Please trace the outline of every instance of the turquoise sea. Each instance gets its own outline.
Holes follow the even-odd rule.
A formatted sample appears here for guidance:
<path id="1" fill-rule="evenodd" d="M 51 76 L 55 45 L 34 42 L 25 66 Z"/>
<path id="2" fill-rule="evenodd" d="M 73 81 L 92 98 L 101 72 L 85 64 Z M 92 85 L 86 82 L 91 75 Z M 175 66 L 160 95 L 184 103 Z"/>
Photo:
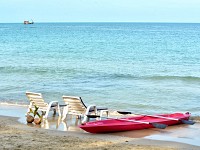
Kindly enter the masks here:
<path id="1" fill-rule="evenodd" d="M 62 102 L 62 95 L 68 95 L 81 96 L 87 105 L 94 104 L 106 106 L 111 109 L 122 110 L 130 110 L 137 113 L 157 113 L 184 112 L 188 111 L 196 116 L 200 116 L 200 24 L 164 23 L 36 23 L 32 25 L 26 25 L 20 24 L 0 24 L 0 102 L 14 103 L 19 104 L 29 104 L 25 95 L 25 91 L 41 92 L 47 102 L 54 100 Z"/>

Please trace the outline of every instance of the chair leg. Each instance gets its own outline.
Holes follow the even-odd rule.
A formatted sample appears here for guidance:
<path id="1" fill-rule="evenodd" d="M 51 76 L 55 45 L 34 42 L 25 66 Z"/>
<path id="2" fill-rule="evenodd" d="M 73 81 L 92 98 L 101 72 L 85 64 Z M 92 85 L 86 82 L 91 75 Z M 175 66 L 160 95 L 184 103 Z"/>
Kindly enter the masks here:
<path id="1" fill-rule="evenodd" d="M 56 108 L 59 114 L 59 116 L 61 116 L 59 103 L 56 101 L 51 101 L 48 105 L 48 109 L 47 109 L 49 113 L 49 109 L 50 110 L 53 103 L 56 103 L 57 105 L 55 110 L 54 111 L 54 116 L 56 112 Z"/>
<path id="2" fill-rule="evenodd" d="M 84 115 L 84 119 L 83 119 L 82 123 L 89 122 L 90 118 L 88 116 L 90 113 L 90 108 L 94 108 L 94 112 L 96 116 L 97 112 L 97 110 L 96 105 L 91 105 L 89 106 L 88 106 Z"/>
<path id="3" fill-rule="evenodd" d="M 49 105 L 45 114 L 44 119 L 47 119 L 49 111 L 50 111 L 51 107 L 50 105 Z"/>
<path id="4" fill-rule="evenodd" d="M 100 121 L 102 117 L 104 112 L 106 113 L 106 115 L 107 119 L 109 115 L 109 111 L 107 110 L 101 110 L 100 113 Z"/>
<path id="5" fill-rule="evenodd" d="M 57 107 L 58 115 L 61 116 L 61 113 L 59 103 Z"/>
<path id="6" fill-rule="evenodd" d="M 88 115 L 85 115 L 83 121 L 82 119 L 82 124 L 88 122 L 89 122 L 89 117 L 86 116 Z"/>
<path id="7" fill-rule="evenodd" d="M 62 116 L 62 121 L 65 119 L 68 112 L 68 109 L 66 105 L 63 109 L 63 116 L 62 114 L 63 118 Z"/>
<path id="8" fill-rule="evenodd" d="M 59 116 L 56 124 L 56 128 L 57 130 L 61 122 L 61 116 Z"/>

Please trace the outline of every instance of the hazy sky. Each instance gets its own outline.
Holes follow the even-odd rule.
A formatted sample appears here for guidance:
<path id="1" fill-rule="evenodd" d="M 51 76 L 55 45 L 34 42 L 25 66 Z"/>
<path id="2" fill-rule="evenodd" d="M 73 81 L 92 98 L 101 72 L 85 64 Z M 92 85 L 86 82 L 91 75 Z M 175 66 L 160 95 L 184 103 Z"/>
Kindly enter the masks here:
<path id="1" fill-rule="evenodd" d="M 200 0 L 0 0 L 0 22 L 22 22 L 27 19 L 32 19 L 36 22 L 200 22 Z"/>

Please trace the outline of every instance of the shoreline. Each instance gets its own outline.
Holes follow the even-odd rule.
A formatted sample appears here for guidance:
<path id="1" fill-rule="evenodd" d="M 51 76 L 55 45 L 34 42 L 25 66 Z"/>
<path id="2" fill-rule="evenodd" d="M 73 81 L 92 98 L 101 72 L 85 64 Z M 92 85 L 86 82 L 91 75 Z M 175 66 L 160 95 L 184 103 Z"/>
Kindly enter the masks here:
<path id="1" fill-rule="evenodd" d="M 24 116 L 26 112 L 26 107 L 22 106 L 9 105 L 0 105 L 0 134 L 2 139 L 10 139 L 11 141 L 9 145 L 14 145 L 11 149 L 16 148 L 17 145 L 21 145 L 20 149 L 29 149 L 34 147 L 34 143 L 32 144 L 32 140 L 39 142 L 35 144 L 36 146 L 42 141 L 38 141 L 38 139 L 45 139 L 46 145 L 55 139 L 56 135 L 56 142 L 61 144 L 56 145 L 59 146 L 63 144 L 61 141 L 66 138 L 70 141 L 67 146 L 71 148 L 75 145 L 82 145 L 81 147 L 77 147 L 74 149 L 79 149 L 89 145 L 84 143 L 92 143 L 93 146 L 98 149 L 102 149 L 102 145 L 104 149 L 130 149 L 134 148 L 143 150 L 144 149 L 162 149 L 166 150 L 183 149 L 200 149 L 199 140 L 198 136 L 200 133 L 200 124 L 198 123 L 192 126 L 186 125 L 182 125 L 170 126 L 165 129 L 166 130 L 153 128 L 151 129 L 138 130 L 132 131 L 111 133 L 107 134 L 91 134 L 83 131 L 77 127 L 77 123 L 75 119 L 70 119 L 61 123 L 56 115 L 56 117 L 49 117 L 46 126 L 45 123 L 38 126 L 31 124 L 26 124 L 25 118 Z M 5 143 L 9 141 L 4 140 L 0 142 L 0 146 L 10 150 Z M 61 149 L 67 145 L 65 144 L 59 148 Z M 86 149 L 92 149 L 90 146 Z M 20 136 L 16 134 L 20 132 Z M 27 148 L 27 143 L 30 146 Z M 22 140 L 15 140 L 16 138 Z M 50 149 L 54 147 L 49 146 Z M 97 143 L 101 143 L 100 145 Z"/>
<path id="2" fill-rule="evenodd" d="M 106 134 L 94 134 L 74 132 L 69 132 L 71 131 L 66 132 L 53 130 L 47 130 L 40 128 L 31 127 L 27 125 L 23 124 L 18 121 L 19 118 L 15 117 L 0 116 L 0 134 L 1 138 L 0 147 L 7 149 L 34 149 L 38 148 L 47 149 L 53 148 L 60 149 L 68 148 L 73 149 L 114 149 L 118 150 L 125 149 L 138 149 L 142 150 L 147 149 L 154 149 L 158 150 L 160 149 L 164 150 L 187 149 L 199 149 L 199 147 L 191 145 L 174 142 L 161 141 L 141 138 L 133 138 L 123 137 Z"/>

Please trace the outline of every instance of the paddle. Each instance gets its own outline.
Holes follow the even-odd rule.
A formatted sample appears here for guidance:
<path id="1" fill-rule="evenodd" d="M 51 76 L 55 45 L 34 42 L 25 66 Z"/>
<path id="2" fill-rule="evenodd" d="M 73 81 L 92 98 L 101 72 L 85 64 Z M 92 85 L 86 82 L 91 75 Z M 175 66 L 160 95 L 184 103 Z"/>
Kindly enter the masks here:
<path id="1" fill-rule="evenodd" d="M 121 118 L 110 118 L 110 117 L 107 119 L 114 119 L 124 121 L 132 122 L 145 124 L 149 124 L 156 128 L 163 129 L 164 129 L 168 126 L 167 125 L 158 123 L 154 123 L 141 121 L 135 120 L 129 120 Z"/>
<path id="2" fill-rule="evenodd" d="M 179 119 L 168 117 L 154 115 L 140 114 L 137 115 L 142 115 L 147 116 L 161 118 L 171 120 L 180 121 L 185 124 L 191 125 L 195 124 L 195 122 L 190 120 Z M 134 114 L 134 113 L 127 111 L 117 111 L 118 113 L 126 115 L 124 114 Z"/>

